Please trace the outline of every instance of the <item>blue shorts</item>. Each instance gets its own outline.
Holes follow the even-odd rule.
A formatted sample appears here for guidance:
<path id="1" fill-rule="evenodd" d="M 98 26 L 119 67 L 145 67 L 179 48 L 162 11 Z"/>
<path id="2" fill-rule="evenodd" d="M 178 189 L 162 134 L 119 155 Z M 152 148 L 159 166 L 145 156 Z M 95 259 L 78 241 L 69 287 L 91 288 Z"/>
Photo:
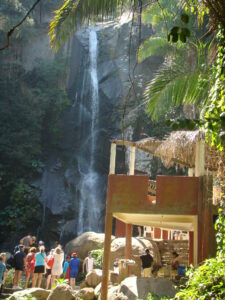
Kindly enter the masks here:
<path id="1" fill-rule="evenodd" d="M 71 271 L 70 269 L 70 278 L 76 278 L 78 274 L 78 271 L 77 270 L 73 270 Z"/>

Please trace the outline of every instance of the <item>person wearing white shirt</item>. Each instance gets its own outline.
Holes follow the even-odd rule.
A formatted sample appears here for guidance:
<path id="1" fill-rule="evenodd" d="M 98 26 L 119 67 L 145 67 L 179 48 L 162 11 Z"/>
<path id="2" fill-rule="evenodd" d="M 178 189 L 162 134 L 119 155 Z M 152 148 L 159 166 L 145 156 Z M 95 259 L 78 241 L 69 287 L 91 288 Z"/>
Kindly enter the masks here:
<path id="1" fill-rule="evenodd" d="M 91 251 L 89 251 L 88 254 L 88 256 L 84 259 L 83 264 L 83 274 L 86 270 L 86 274 L 87 273 L 91 272 L 94 268 L 94 259 L 93 259 Z"/>

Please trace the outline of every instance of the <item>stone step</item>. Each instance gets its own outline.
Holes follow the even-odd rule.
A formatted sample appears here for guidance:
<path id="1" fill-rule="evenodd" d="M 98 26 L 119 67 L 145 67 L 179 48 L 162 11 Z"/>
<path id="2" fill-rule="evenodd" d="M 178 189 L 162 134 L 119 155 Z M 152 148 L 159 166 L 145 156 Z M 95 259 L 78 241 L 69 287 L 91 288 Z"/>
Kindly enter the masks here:
<path id="1" fill-rule="evenodd" d="M 5 299 L 9 298 L 12 294 L 10 293 L 1 293 L 0 295 L 0 299 Z"/>

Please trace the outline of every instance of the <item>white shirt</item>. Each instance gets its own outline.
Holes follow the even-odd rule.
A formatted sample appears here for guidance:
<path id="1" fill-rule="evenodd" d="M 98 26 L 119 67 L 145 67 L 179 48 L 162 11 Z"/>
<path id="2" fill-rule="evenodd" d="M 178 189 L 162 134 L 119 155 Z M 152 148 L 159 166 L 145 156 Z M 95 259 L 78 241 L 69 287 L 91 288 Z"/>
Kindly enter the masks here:
<path id="1" fill-rule="evenodd" d="M 94 259 L 92 258 L 87 257 L 86 260 L 86 272 L 88 273 L 92 271 L 93 269 L 94 263 Z"/>

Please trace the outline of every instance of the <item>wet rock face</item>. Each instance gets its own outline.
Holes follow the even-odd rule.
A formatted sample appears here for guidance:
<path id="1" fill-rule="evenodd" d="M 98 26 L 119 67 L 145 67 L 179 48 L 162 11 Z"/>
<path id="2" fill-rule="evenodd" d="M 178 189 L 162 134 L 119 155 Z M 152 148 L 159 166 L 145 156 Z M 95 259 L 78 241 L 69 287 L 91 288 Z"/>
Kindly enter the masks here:
<path id="1" fill-rule="evenodd" d="M 41 233 L 51 236 L 51 231 L 57 232 L 60 243 L 64 243 L 85 231 L 103 232 L 104 228 L 105 205 L 110 148 L 110 141 L 114 138 L 120 138 L 121 128 L 121 108 L 130 88 L 129 73 L 136 65 L 137 33 L 133 35 L 132 49 L 129 45 L 130 22 L 122 24 L 110 23 L 106 25 L 101 25 L 95 28 L 97 36 L 97 50 L 96 65 L 98 81 L 98 103 L 97 124 L 93 131 L 91 127 L 93 126 L 92 95 L 93 91 L 90 74 L 90 52 L 89 29 L 84 29 L 77 33 L 71 41 L 69 54 L 70 64 L 68 86 L 68 94 L 73 104 L 70 109 L 64 116 L 64 134 L 60 149 L 55 149 L 54 152 L 48 153 L 48 158 L 45 170 L 41 178 L 35 181 L 34 185 L 40 189 L 39 198 L 44 207 Z M 147 80 L 151 79 L 154 71 L 162 59 L 154 57 L 135 67 L 135 92 L 131 90 L 129 97 L 129 105 L 136 101 L 135 94 L 139 97 Z M 151 28 L 143 28 L 144 36 L 151 35 Z M 91 154 L 94 160 L 92 173 L 89 172 Z M 90 150 L 93 133 L 95 141 L 94 151 Z M 49 226 L 51 219 L 56 220 L 56 215 L 58 220 L 54 224 L 54 229 Z M 90 218 L 90 212 L 95 208 L 96 212 Z M 134 113 L 129 122 L 133 122 L 135 115 Z M 48 218 L 47 220 L 45 210 L 49 210 Z M 88 202 L 92 198 L 92 205 Z"/>

